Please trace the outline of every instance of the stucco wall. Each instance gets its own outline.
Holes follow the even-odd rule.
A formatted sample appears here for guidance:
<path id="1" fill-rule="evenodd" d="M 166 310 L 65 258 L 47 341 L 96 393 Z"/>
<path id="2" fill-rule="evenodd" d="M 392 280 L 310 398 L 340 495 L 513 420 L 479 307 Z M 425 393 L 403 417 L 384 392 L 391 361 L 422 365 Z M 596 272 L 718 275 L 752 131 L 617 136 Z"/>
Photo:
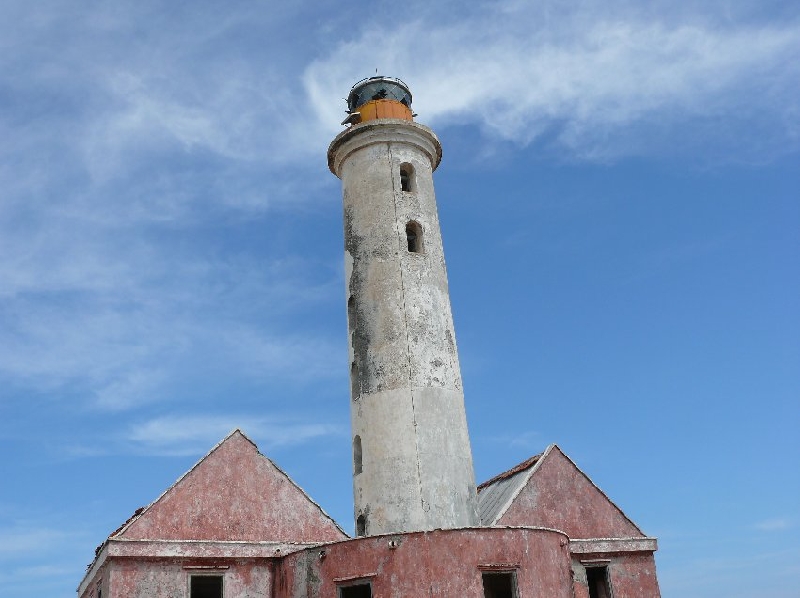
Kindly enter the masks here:
<path id="1" fill-rule="evenodd" d="M 319 549 L 309 549 L 286 557 L 276 572 L 275 598 L 329 598 L 337 595 L 337 585 L 359 578 L 369 579 L 374 596 L 382 598 L 407 598 L 417 596 L 458 598 L 483 598 L 482 566 L 491 566 L 516 571 L 519 596 L 540 596 L 550 598 L 572 598 L 572 575 L 566 537 L 557 531 L 530 529 L 472 528 L 457 530 L 439 530 L 392 536 L 380 536 L 357 539 L 326 546 L 322 557 Z M 395 548 L 390 547 L 389 541 L 397 543 Z"/>
<path id="2" fill-rule="evenodd" d="M 564 531 L 572 538 L 620 538 L 645 537 L 641 532 L 589 479 L 555 446 L 538 466 L 525 487 L 520 492 L 506 512 L 499 518 L 498 525 L 536 525 L 555 528 Z"/>
<path id="3" fill-rule="evenodd" d="M 581 559 L 573 559 L 575 598 L 589 598 L 587 582 L 584 563 L 607 561 L 610 582 L 614 598 L 660 598 L 660 592 L 657 580 L 654 557 L 652 553 L 629 553 L 625 554 L 605 553 L 590 555 L 581 555 Z"/>
<path id="4" fill-rule="evenodd" d="M 193 560 L 119 560 L 111 562 L 108 572 L 110 596 L 117 598 L 185 598 L 189 596 L 189 576 L 194 575 L 214 574 L 223 576 L 224 596 L 232 598 L 270 598 L 272 585 L 271 566 L 266 560 L 254 561 L 227 561 L 217 560 L 212 563 Z"/>
<path id="5" fill-rule="evenodd" d="M 339 540 L 347 536 L 293 482 L 268 459 L 259 453 L 254 445 L 240 433 L 234 433 L 218 446 L 119 535 L 126 539 L 157 539 L 318 542 Z"/>

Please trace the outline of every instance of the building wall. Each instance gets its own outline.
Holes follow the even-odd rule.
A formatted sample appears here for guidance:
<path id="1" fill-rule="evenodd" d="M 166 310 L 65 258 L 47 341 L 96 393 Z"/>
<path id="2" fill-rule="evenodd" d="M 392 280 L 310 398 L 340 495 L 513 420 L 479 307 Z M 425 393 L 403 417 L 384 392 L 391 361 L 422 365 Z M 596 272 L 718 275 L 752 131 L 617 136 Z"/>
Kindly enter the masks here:
<path id="1" fill-rule="evenodd" d="M 644 537 L 643 533 L 555 446 L 537 467 L 530 479 L 498 521 L 497 525 L 535 525 L 555 528 L 563 531 L 573 538 L 621 538 Z"/>
<path id="2" fill-rule="evenodd" d="M 235 432 L 219 445 L 118 535 L 124 539 L 259 541 L 319 542 L 340 540 L 347 537 L 326 514 L 315 504 L 280 470 L 268 459 L 258 452 L 256 446 L 240 433 Z"/>
<path id="3" fill-rule="evenodd" d="M 102 589 L 102 596 L 106 597 L 110 596 L 108 580 L 109 580 L 108 570 L 109 570 L 108 564 L 106 564 L 97 571 L 84 591 L 79 594 L 79 598 L 98 598 L 98 589 Z"/>
<path id="4" fill-rule="evenodd" d="M 660 592 L 656 574 L 654 555 L 650 553 L 602 553 L 590 555 L 581 555 L 581 559 L 573 558 L 573 573 L 575 598 L 589 598 L 585 563 L 589 564 L 606 561 L 609 573 L 610 583 L 614 598 L 660 598 Z"/>
<path id="5" fill-rule="evenodd" d="M 553 598 L 572 598 L 572 574 L 566 536 L 554 530 L 494 528 L 469 528 L 361 538 L 304 551 L 285 557 L 275 574 L 275 598 L 331 598 L 337 596 L 337 585 L 363 579 L 371 581 L 373 595 L 382 598 L 407 598 L 416 596 L 462 598 L 483 598 L 482 571 L 486 568 L 516 571 L 519 595 Z M 395 542 L 396 547 L 390 547 L 389 542 Z"/>
<path id="6" fill-rule="evenodd" d="M 107 589 L 103 593 L 103 597 L 124 598 L 187 598 L 189 594 L 189 579 L 191 575 L 208 574 L 223 575 L 224 596 L 232 598 L 267 598 L 271 597 L 272 578 L 270 562 L 264 559 L 203 562 L 198 560 L 172 559 L 119 559 L 110 562 L 104 576 Z M 87 593 L 81 598 L 97 598 Z"/>

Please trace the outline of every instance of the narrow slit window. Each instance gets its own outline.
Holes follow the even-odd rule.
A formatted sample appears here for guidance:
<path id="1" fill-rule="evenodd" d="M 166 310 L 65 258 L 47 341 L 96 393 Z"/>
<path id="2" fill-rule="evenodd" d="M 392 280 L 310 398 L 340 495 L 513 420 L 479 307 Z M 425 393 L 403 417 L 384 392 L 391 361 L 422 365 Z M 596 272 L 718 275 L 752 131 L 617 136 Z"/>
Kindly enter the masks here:
<path id="1" fill-rule="evenodd" d="M 406 163 L 400 165 L 400 176 L 401 190 L 405 192 L 412 192 L 415 190 L 414 171 L 413 165 Z"/>
<path id="2" fill-rule="evenodd" d="M 482 577 L 484 593 L 484 598 L 517 598 L 516 575 L 514 571 L 492 571 L 492 572 L 483 572 Z"/>
<path id="3" fill-rule="evenodd" d="M 356 523 L 356 536 L 361 537 L 366 535 L 366 530 L 367 524 L 366 515 L 362 514 L 357 517 Z"/>
<path id="4" fill-rule="evenodd" d="M 354 297 L 350 296 L 347 303 L 347 309 L 348 321 L 350 328 L 351 333 L 354 330 L 356 322 L 355 301 Z"/>
<path id="5" fill-rule="evenodd" d="M 339 598 L 372 598 L 371 585 L 369 582 L 358 583 L 339 587 Z"/>
<path id="6" fill-rule="evenodd" d="M 353 442 L 353 454 L 354 470 L 354 474 L 359 474 L 363 471 L 362 464 L 362 443 L 360 435 L 355 435 Z"/>
<path id="7" fill-rule="evenodd" d="M 607 566 L 596 566 L 592 567 L 587 567 L 586 571 L 589 594 L 589 598 L 612 598 L 611 588 Z"/>
<path id="8" fill-rule="evenodd" d="M 190 577 L 190 598 L 223 598 L 223 578 L 219 575 L 194 575 Z"/>
<path id="9" fill-rule="evenodd" d="M 407 248 L 410 253 L 423 253 L 423 233 L 421 225 L 415 221 L 409 221 L 406 226 L 406 232 Z"/>

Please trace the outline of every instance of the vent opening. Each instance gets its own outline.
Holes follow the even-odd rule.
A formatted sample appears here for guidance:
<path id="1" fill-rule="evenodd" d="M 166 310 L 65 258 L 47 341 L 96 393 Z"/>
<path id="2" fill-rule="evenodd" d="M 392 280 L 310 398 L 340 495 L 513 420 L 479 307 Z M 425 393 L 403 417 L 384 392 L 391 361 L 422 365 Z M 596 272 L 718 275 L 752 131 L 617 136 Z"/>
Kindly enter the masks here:
<path id="1" fill-rule="evenodd" d="M 587 580 L 589 592 L 589 598 L 612 598 L 611 589 L 607 566 L 594 566 L 586 568 Z"/>
<path id="2" fill-rule="evenodd" d="M 361 537 L 366 535 L 367 523 L 366 515 L 362 514 L 357 517 L 356 523 L 356 536 Z"/>
<path id="3" fill-rule="evenodd" d="M 222 576 L 216 575 L 194 575 L 190 577 L 190 598 L 222 598 L 223 594 L 223 580 Z"/>
<path id="4" fill-rule="evenodd" d="M 409 221 L 406 226 L 406 238 L 408 251 L 412 253 L 423 253 L 423 233 L 421 225 L 415 221 Z"/>
<path id="5" fill-rule="evenodd" d="M 414 170 L 413 166 L 411 164 L 405 163 L 400 165 L 400 176 L 401 190 L 405 192 L 411 192 L 415 191 Z"/>
<path id="6" fill-rule="evenodd" d="M 514 571 L 483 572 L 482 577 L 484 592 L 484 598 L 517 598 L 516 575 Z"/>
<path id="7" fill-rule="evenodd" d="M 371 585 L 369 582 L 363 582 L 345 586 L 341 586 L 338 588 L 339 592 L 338 594 L 339 598 L 372 598 Z"/>

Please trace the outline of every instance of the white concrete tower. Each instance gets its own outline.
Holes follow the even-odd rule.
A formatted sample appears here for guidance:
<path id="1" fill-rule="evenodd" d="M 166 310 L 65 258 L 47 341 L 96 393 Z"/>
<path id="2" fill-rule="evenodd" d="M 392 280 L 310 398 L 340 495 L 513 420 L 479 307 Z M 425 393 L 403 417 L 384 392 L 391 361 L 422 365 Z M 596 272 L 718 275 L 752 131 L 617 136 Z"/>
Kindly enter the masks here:
<path id="1" fill-rule="evenodd" d="M 351 397 L 356 535 L 368 535 L 478 525 L 474 476 L 444 257 L 432 176 L 441 159 L 441 146 L 433 131 L 412 121 L 410 90 L 401 80 L 374 76 L 355 84 L 348 97 L 349 127 L 335 138 L 328 149 L 329 168 L 343 182 L 346 282 L 351 375 Z"/>

